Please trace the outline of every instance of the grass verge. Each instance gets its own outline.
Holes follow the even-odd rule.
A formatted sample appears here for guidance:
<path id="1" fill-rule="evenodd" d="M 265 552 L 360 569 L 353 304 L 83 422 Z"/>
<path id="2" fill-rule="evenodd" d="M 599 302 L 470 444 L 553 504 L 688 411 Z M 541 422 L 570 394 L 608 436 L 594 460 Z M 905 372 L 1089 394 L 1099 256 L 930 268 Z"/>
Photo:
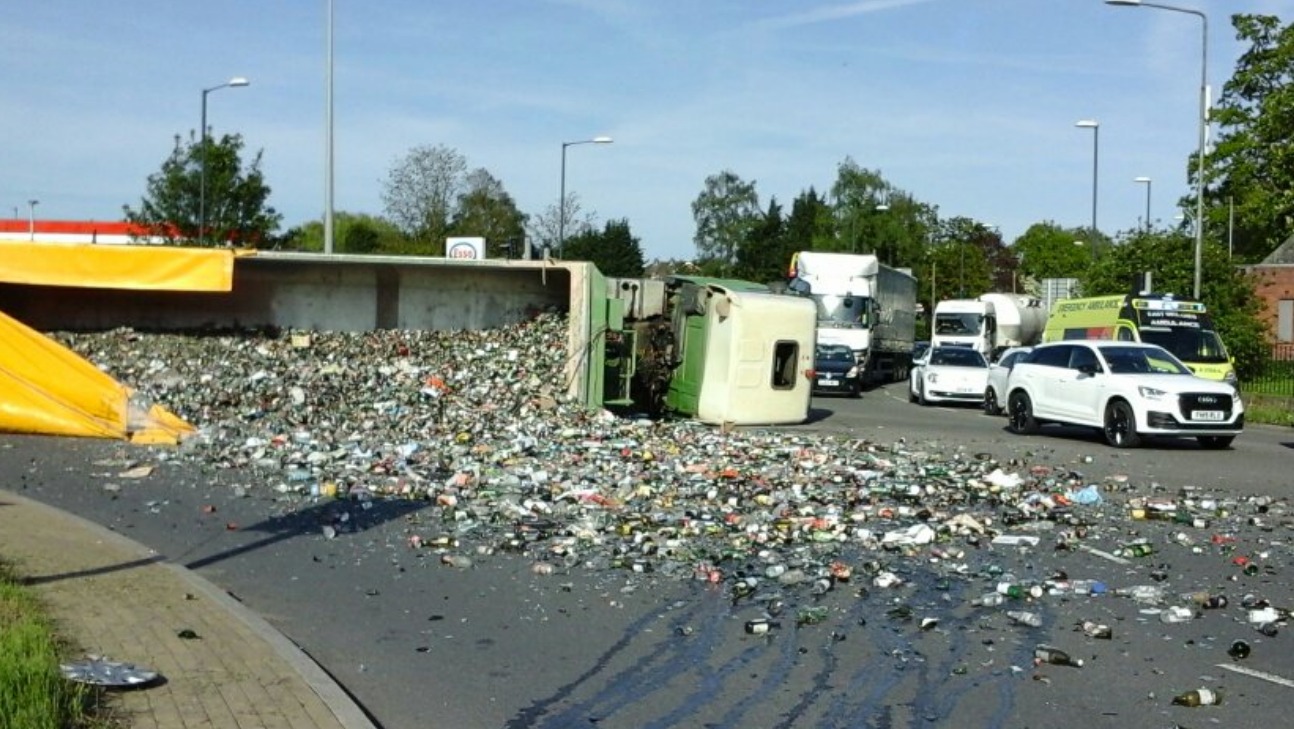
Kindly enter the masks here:
<path id="1" fill-rule="evenodd" d="M 0 562 L 0 727 L 7 729 L 109 729 L 116 726 L 100 713 L 102 692 L 65 680 L 60 673 L 60 660 L 67 647 L 58 637 L 43 605 L 21 582 L 9 565 Z"/>
<path id="2" fill-rule="evenodd" d="M 1260 395 L 1246 392 L 1241 392 L 1245 400 L 1245 415 L 1246 423 L 1259 423 L 1277 425 L 1294 426 L 1294 399 L 1282 397 Z"/>

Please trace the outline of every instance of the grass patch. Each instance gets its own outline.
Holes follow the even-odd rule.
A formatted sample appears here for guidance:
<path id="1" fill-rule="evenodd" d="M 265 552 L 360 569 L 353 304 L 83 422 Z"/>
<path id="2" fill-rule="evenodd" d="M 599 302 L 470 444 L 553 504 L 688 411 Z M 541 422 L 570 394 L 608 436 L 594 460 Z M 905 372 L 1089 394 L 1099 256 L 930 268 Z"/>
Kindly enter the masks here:
<path id="1" fill-rule="evenodd" d="M 1266 396 L 1242 391 L 1245 402 L 1245 417 L 1246 423 L 1258 423 L 1276 425 L 1294 426 L 1294 398 Z"/>
<path id="2" fill-rule="evenodd" d="M 0 563 L 0 727 L 7 729 L 109 729 L 115 725 L 100 715 L 102 692 L 70 682 L 62 677 L 59 663 L 67 648 L 57 635 L 44 607 L 29 590 L 23 587 L 20 580 L 8 565 Z"/>

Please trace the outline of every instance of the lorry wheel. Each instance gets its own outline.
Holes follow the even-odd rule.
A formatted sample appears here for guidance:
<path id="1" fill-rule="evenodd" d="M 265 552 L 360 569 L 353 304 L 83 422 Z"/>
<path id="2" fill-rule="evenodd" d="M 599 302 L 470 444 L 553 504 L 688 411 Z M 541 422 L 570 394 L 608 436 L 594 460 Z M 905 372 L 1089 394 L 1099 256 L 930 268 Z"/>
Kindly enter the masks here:
<path id="1" fill-rule="evenodd" d="M 1104 420 L 1103 433 L 1107 442 L 1110 446 L 1124 448 L 1137 448 L 1141 442 L 1141 436 L 1137 433 L 1135 417 L 1132 408 L 1124 401 L 1114 401 L 1107 406 Z"/>
<path id="2" fill-rule="evenodd" d="M 1230 446 L 1234 439 L 1234 436 L 1199 436 L 1197 439 L 1202 448 L 1213 450 L 1224 449 Z"/>
<path id="3" fill-rule="evenodd" d="M 1011 393 L 1008 403 L 1009 411 L 1009 429 L 1014 433 L 1020 435 L 1030 435 L 1038 432 L 1039 425 L 1032 412 L 1031 400 L 1025 392 L 1019 391 Z"/>

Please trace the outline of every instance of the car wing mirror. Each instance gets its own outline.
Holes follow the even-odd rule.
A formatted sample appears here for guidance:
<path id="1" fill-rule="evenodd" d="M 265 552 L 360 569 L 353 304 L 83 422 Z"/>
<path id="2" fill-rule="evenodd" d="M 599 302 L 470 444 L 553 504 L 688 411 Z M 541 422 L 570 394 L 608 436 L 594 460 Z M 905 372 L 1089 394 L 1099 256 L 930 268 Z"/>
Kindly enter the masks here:
<path id="1" fill-rule="evenodd" d="M 1101 372 L 1100 366 L 1094 363 L 1088 363 L 1080 365 L 1077 369 L 1080 373 L 1088 375 L 1095 375 Z"/>

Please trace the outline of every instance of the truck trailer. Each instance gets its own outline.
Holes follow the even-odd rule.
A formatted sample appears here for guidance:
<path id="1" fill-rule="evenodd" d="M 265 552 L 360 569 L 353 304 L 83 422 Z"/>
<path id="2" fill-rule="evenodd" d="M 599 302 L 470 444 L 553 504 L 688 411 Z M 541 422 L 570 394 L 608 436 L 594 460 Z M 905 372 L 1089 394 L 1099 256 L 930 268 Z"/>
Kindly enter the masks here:
<path id="1" fill-rule="evenodd" d="M 870 384 L 907 380 L 915 332 L 917 286 L 915 278 L 909 270 L 887 267 L 874 255 L 801 251 L 794 254 L 788 272 L 788 291 L 812 299 L 817 309 L 817 340 L 819 344 L 838 344 L 847 346 L 853 351 L 861 369 L 861 382 Z"/>

